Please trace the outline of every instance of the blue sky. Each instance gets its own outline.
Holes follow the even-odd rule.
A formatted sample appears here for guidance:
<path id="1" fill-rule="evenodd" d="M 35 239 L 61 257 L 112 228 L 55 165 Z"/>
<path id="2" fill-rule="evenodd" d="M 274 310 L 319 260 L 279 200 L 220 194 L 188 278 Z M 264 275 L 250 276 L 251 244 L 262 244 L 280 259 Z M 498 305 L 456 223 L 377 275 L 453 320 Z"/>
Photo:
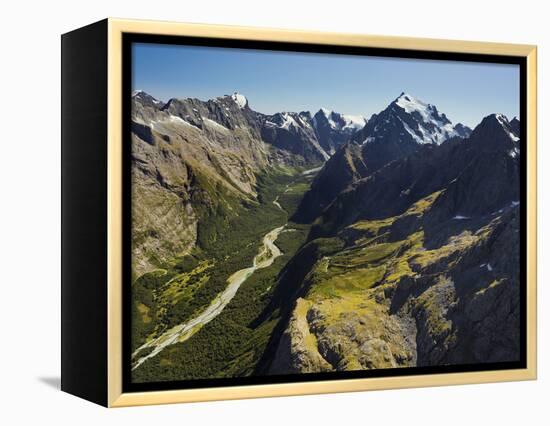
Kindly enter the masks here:
<path id="1" fill-rule="evenodd" d="M 141 89 L 164 101 L 173 98 L 194 97 L 205 100 L 238 91 L 248 97 L 250 108 L 263 113 L 309 110 L 315 112 L 322 106 L 343 113 L 369 116 L 382 110 L 403 91 L 436 106 L 454 122 L 461 122 L 473 127 L 485 116 L 497 112 L 502 113 L 510 118 L 519 115 L 519 65 L 492 64 L 321 54 L 283 52 L 222 48 L 164 45 L 154 44 L 133 44 L 133 89 Z"/>

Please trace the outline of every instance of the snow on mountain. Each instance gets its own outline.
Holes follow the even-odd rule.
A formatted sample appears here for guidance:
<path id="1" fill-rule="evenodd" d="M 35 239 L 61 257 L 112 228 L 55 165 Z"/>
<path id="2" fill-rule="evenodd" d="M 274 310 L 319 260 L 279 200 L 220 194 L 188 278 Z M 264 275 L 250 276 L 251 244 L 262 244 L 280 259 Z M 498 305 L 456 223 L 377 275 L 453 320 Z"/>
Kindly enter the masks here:
<path id="1" fill-rule="evenodd" d="M 296 145 L 296 148 L 305 141 L 309 147 L 308 149 L 312 149 L 326 161 L 330 156 L 319 141 L 312 123 L 311 113 L 305 111 L 300 113 L 292 112 L 282 112 L 274 114 L 270 116 L 265 116 L 265 120 L 263 123 L 264 128 L 262 134 L 263 137 L 271 140 L 278 139 L 279 143 L 287 143 Z"/>
<path id="2" fill-rule="evenodd" d="M 286 112 L 285 112 L 280 115 L 281 119 L 282 117 L 282 121 L 279 126 L 279 127 L 283 128 L 287 130 L 292 126 L 299 127 L 294 117 L 290 114 Z"/>
<path id="3" fill-rule="evenodd" d="M 513 119 L 509 121 L 510 127 L 514 134 L 519 137 L 521 132 L 521 124 L 518 118 L 516 117 L 513 118 Z"/>
<path id="4" fill-rule="evenodd" d="M 344 119 L 345 123 L 345 124 L 342 128 L 342 130 L 348 130 L 346 129 L 355 130 L 359 130 L 365 126 L 367 122 L 367 120 L 365 117 L 356 115 L 352 115 L 342 114 L 342 118 Z"/>
<path id="5" fill-rule="evenodd" d="M 469 127 L 464 125 L 461 123 L 457 123 L 453 128 L 456 133 L 458 137 L 463 138 L 463 139 L 468 138 L 472 131 Z"/>
<path id="6" fill-rule="evenodd" d="M 415 118 L 418 124 L 417 126 L 411 126 L 404 122 L 405 130 L 419 143 L 433 143 L 440 144 L 449 138 L 458 136 L 462 138 L 462 133 L 456 129 L 448 118 L 444 114 L 440 114 L 436 107 L 432 104 L 428 104 L 406 93 L 402 93 L 394 102 L 393 104 Z M 460 128 L 465 127 L 460 124 Z"/>
<path id="7" fill-rule="evenodd" d="M 237 92 L 235 92 L 230 96 L 241 109 L 245 108 L 248 104 L 248 102 L 247 98 L 243 95 Z"/>
<path id="8" fill-rule="evenodd" d="M 335 129 L 338 127 L 336 123 L 333 119 L 332 117 L 333 113 L 334 112 L 325 108 L 320 108 L 319 112 L 314 116 L 313 121 L 314 126 L 316 127 L 320 126 L 319 125 L 318 117 L 320 113 L 322 116 L 327 121 L 330 128 Z"/>
<path id="9" fill-rule="evenodd" d="M 474 130 L 469 138 L 469 142 L 475 146 L 477 150 L 492 151 L 506 151 L 511 158 L 517 158 L 520 154 L 520 139 L 514 131 L 512 123 L 501 113 L 487 115 Z"/>
<path id="10" fill-rule="evenodd" d="M 501 135 L 501 139 L 507 143 L 513 143 L 514 146 L 516 146 L 520 139 L 513 130 L 511 123 L 505 115 L 500 113 L 495 113 L 489 115 L 483 119 L 481 123 L 476 128 L 476 135 L 482 130 L 488 132 L 497 133 Z"/>
<path id="11" fill-rule="evenodd" d="M 440 144 L 449 139 L 454 137 L 467 138 L 472 130 L 460 123 L 454 125 L 445 114 L 439 112 L 435 106 L 424 102 L 404 92 L 384 110 L 378 114 L 373 115 L 362 131 L 358 140 L 364 144 L 390 139 L 394 142 L 408 143 L 411 141 L 417 144 Z"/>
<path id="12" fill-rule="evenodd" d="M 433 105 L 427 104 L 415 98 L 410 95 L 403 92 L 395 101 L 396 105 L 397 105 L 404 109 L 407 113 L 411 114 L 415 112 L 419 112 L 421 114 L 425 121 L 433 120 Z"/>
<path id="13" fill-rule="evenodd" d="M 500 114 L 495 114 L 495 117 L 500 124 L 501 124 L 503 128 L 513 141 L 515 142 L 519 141 L 519 137 L 516 136 L 513 131 L 511 124 L 508 120 L 507 117 L 502 114 L 498 113 Z"/>
<path id="14" fill-rule="evenodd" d="M 152 106 L 161 107 L 165 104 L 142 90 L 134 90 L 132 93 L 132 98 L 141 102 L 142 104 Z"/>
<path id="15" fill-rule="evenodd" d="M 318 132 L 323 126 L 327 126 L 332 130 L 346 134 L 350 134 L 364 127 L 367 121 L 364 117 L 356 115 L 350 115 L 342 114 L 323 108 L 314 116 L 308 111 L 304 111 L 299 113 L 291 112 L 285 112 L 277 113 L 270 117 L 271 118 L 264 123 L 268 126 L 275 126 L 287 129 L 291 126 L 300 127 L 308 127 L 313 129 Z M 319 115 L 320 113 L 324 119 L 321 123 Z"/>
<path id="16" fill-rule="evenodd" d="M 343 114 L 325 108 L 321 108 L 318 113 L 314 116 L 313 120 L 314 126 L 318 127 L 320 124 L 318 120 L 321 113 L 323 115 L 331 129 L 339 131 L 343 131 L 349 133 L 359 130 L 364 127 L 367 121 L 363 116 Z"/>
<path id="17" fill-rule="evenodd" d="M 326 108 L 321 108 L 312 118 L 310 113 L 310 117 L 309 121 L 314 129 L 319 142 L 326 152 L 333 154 L 344 144 L 349 141 L 353 134 L 365 127 L 367 121 L 363 116 L 342 114 Z"/>
<path id="18" fill-rule="evenodd" d="M 267 127 L 276 127 L 284 129 L 289 130 L 291 126 L 298 128 L 300 127 L 296 120 L 297 116 L 295 113 L 284 112 L 280 113 L 277 113 L 270 117 L 264 122 Z"/>

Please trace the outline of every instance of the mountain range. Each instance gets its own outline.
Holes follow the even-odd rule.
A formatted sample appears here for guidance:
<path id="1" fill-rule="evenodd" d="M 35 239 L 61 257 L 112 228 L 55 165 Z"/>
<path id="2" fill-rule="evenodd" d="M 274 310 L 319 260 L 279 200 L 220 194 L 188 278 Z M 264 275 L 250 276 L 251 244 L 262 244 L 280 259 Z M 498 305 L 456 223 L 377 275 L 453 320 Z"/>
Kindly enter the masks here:
<path id="1" fill-rule="evenodd" d="M 191 98 L 162 101 L 138 90 L 132 96 L 132 186 L 133 348 L 142 354 L 152 350 L 136 366 L 134 379 L 140 381 L 279 374 L 510 361 L 519 358 L 519 276 L 520 122 L 495 113 L 484 118 L 473 130 L 462 124 L 455 124 L 434 106 L 403 92 L 381 112 L 367 119 L 326 110 L 263 114 L 252 109 L 246 97 L 236 93 L 205 101 Z M 225 307 L 162 351 L 159 342 L 174 334 L 178 326 L 200 316 L 213 300 L 224 299 L 228 282 L 252 261 L 253 267 Z"/>
<path id="2" fill-rule="evenodd" d="M 301 287 L 291 291 L 297 302 L 290 311 L 286 328 L 279 336 L 268 368 L 271 373 L 383 368 L 506 361 L 519 359 L 519 137 L 504 115 L 494 114 L 483 119 L 466 140 L 452 139 L 441 144 L 421 144 L 412 154 L 393 161 L 364 178 L 357 180 L 336 196 L 315 221 L 307 241 L 286 268 L 301 270 L 285 275 L 300 276 Z M 302 264 L 312 265 L 304 276 Z"/>
<path id="3" fill-rule="evenodd" d="M 310 221 L 317 217 L 334 198 L 339 193 L 352 183 L 374 172 L 384 165 L 413 153 L 423 145 L 438 145 L 449 139 L 458 138 L 467 138 L 472 130 L 459 123 L 453 126 L 445 114 L 439 113 L 436 107 L 416 99 L 410 95 L 403 93 L 379 114 L 374 114 L 362 129 L 353 134 L 351 142 L 330 159 L 317 177 L 312 190 L 305 196 L 297 220 Z"/>

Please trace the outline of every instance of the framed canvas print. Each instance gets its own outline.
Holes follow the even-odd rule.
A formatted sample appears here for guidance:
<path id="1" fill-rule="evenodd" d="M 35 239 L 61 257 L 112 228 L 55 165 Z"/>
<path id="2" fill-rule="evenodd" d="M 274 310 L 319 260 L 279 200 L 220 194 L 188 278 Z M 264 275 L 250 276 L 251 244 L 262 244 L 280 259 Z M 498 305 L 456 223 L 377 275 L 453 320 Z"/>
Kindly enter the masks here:
<path id="1" fill-rule="evenodd" d="M 532 379 L 536 378 L 536 50 L 535 46 L 321 33 L 108 19 L 62 36 L 62 389 L 99 404 L 117 406 Z"/>

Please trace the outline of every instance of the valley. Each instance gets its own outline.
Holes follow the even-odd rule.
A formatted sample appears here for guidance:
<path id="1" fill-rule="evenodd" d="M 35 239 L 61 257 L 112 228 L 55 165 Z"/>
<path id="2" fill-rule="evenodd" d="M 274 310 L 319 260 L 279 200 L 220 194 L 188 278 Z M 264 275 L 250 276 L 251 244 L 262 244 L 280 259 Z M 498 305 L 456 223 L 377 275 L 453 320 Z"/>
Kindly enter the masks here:
<path id="1" fill-rule="evenodd" d="M 254 321 L 276 286 L 277 274 L 305 238 L 309 227 L 287 221 L 315 174 L 315 170 L 295 171 L 287 175 L 277 175 L 264 179 L 265 185 L 261 193 L 262 203 L 250 211 L 244 212 L 228 231 L 226 237 L 233 241 L 241 241 L 231 246 L 237 249 L 230 256 L 224 255 L 226 245 L 221 242 L 205 250 L 202 256 L 212 255 L 208 259 L 191 264 L 188 271 L 168 279 L 175 271 L 171 271 L 162 276 L 162 292 L 172 295 L 171 305 L 157 311 L 157 318 L 173 317 L 184 300 L 195 309 L 185 309 L 178 317 L 184 320 L 174 326 L 174 321 L 166 322 L 164 327 L 159 327 L 143 339 L 144 343 L 137 347 L 138 342 L 134 343 L 133 370 L 136 377 L 161 377 L 166 379 L 199 377 L 212 373 L 213 365 L 199 364 L 199 355 L 211 359 L 219 358 L 220 370 L 236 355 L 242 357 L 243 361 L 238 368 L 252 371 L 275 321 L 255 330 L 250 324 Z M 204 282 L 205 286 L 222 282 L 225 276 L 225 283 L 202 293 L 212 295 L 210 300 L 194 292 L 189 300 L 181 299 L 174 303 L 180 288 L 190 290 L 190 282 Z M 234 345 L 221 349 L 218 345 L 212 349 L 209 338 L 213 333 L 217 334 L 220 346 L 225 342 Z M 277 226 L 263 234 L 268 223 L 256 224 L 254 220 L 260 217 L 268 218 Z M 252 335 L 257 339 L 252 349 L 247 339 Z M 150 295 L 158 301 L 164 298 L 156 292 Z M 143 280 L 143 276 L 133 285 L 140 286 Z M 135 322 L 143 322 L 143 315 L 137 312 L 140 316 Z M 151 275 L 159 275 L 159 271 L 151 271 Z M 216 272 L 211 265 L 218 265 Z M 166 377 L 159 370 L 167 371 Z M 221 292 L 212 294 L 217 288 Z M 213 349 L 221 352 L 216 354 Z M 241 265 L 245 267 L 236 270 Z"/>
<path id="2" fill-rule="evenodd" d="M 132 167 L 133 190 L 132 381 L 137 383 L 234 377 L 513 361 L 519 357 L 519 241 L 520 223 L 519 120 L 492 113 L 473 129 L 452 122 L 435 107 L 404 93 L 369 119 L 326 110 L 262 114 L 251 109 L 245 96 L 236 93 L 205 101 L 194 99 L 171 99 L 164 104 L 143 92 L 134 93 Z"/>

